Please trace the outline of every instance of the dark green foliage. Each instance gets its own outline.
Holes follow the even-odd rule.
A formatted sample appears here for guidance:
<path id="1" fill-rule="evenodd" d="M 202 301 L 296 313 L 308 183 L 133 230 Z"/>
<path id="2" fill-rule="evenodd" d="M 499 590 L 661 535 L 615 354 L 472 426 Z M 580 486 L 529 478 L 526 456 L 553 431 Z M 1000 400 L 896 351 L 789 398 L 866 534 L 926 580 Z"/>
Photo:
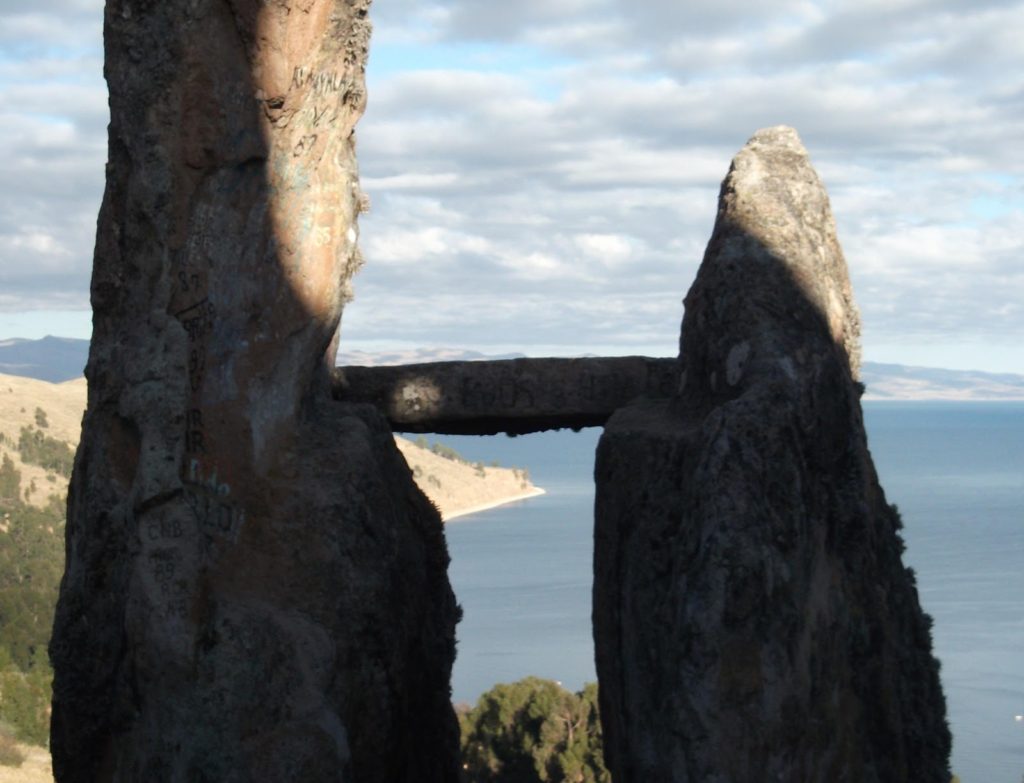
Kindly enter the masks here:
<path id="1" fill-rule="evenodd" d="M 20 741 L 31 744 L 44 746 L 48 744 L 49 726 L 49 712 L 52 690 L 52 672 L 47 662 L 45 648 L 36 653 L 32 667 L 27 671 L 22 670 L 7 657 L 5 662 L 5 651 L 0 647 L 0 721 L 10 726 L 13 734 Z"/>
<path id="2" fill-rule="evenodd" d="M 74 459 L 74 453 L 69 444 L 46 435 L 41 431 L 24 425 L 21 430 L 18 447 L 22 459 L 25 463 L 37 465 L 66 477 L 70 477 Z"/>
<path id="3" fill-rule="evenodd" d="M 553 681 L 529 677 L 516 683 L 498 685 L 480 697 L 476 707 L 459 712 L 463 758 L 462 780 L 466 783 L 562 783 L 610 783 L 611 778 L 603 763 L 602 739 L 597 706 L 597 686 L 589 683 L 580 693 L 571 693 Z"/>
<path id="4" fill-rule="evenodd" d="M 22 504 L 2 513 L 5 531 L 0 527 L 0 646 L 5 647 L 16 664 L 24 671 L 28 668 L 36 651 L 45 649 L 48 642 L 64 559 L 64 518 L 62 505 L 53 500 L 45 510 Z"/>
<path id="5" fill-rule="evenodd" d="M 20 483 L 21 474 L 15 467 L 9 455 L 4 454 L 0 465 L 0 511 L 20 505 L 21 494 Z"/>
<path id="6" fill-rule="evenodd" d="M 48 421 L 46 412 L 38 406 L 34 411 L 34 416 L 37 427 L 41 429 L 48 428 Z"/>
<path id="7" fill-rule="evenodd" d="M 0 650 L 0 721 L 10 725 L 20 740 L 35 744 L 47 744 L 52 675 L 46 651 L 52 627 L 54 610 L 64 562 L 64 506 L 53 496 L 49 506 L 42 509 L 9 500 L 0 511 Z M 0 486 L 10 483 L 11 464 L 8 458 L 0 467 Z M 19 486 L 16 482 L 13 487 L 15 500 Z"/>

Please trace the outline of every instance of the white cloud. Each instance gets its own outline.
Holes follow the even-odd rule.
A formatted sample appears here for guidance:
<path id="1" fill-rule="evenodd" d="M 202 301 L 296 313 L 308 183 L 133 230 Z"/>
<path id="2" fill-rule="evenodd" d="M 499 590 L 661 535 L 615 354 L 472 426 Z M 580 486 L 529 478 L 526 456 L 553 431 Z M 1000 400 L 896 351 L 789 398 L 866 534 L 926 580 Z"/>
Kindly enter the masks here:
<path id="1" fill-rule="evenodd" d="M 491 248 L 488 239 L 434 226 L 414 230 L 389 232 L 382 236 L 373 238 L 366 243 L 366 253 L 374 262 L 397 265 L 410 264 L 445 263 L 455 259 L 459 254 L 483 254 L 489 252 Z"/>
<path id="2" fill-rule="evenodd" d="M 88 285 L 96 216 L 103 185 L 103 167 L 105 159 L 106 91 L 102 81 L 101 33 L 102 7 L 101 0 L 40 0 L 29 7 L 0 9 L 0 142 L 5 152 L 0 164 L 0 276 L 0 309 L 9 313 L 28 310 L 79 310 L 88 306 Z"/>
<path id="3" fill-rule="evenodd" d="M 511 5 L 482 0 L 383 0 L 372 7 L 375 32 L 369 110 L 359 129 L 363 185 L 374 205 L 360 224 L 367 266 L 356 281 L 357 300 L 346 313 L 345 340 L 471 346 L 563 346 L 567 353 L 620 348 L 674 353 L 682 298 L 691 281 L 713 224 L 718 186 L 733 154 L 757 128 L 782 122 L 797 127 L 830 191 L 870 346 L 951 342 L 1009 345 L 1024 336 L 1024 162 L 1018 148 L 1024 120 L 1024 4 L 1017 0 L 784 0 L 772 4 L 743 0 L 531 0 Z M 106 103 L 100 73 L 100 0 L 40 0 L 27 9 L 0 11 L 0 181 L 11 183 L 0 194 L 0 308 L 84 304 L 105 153 Z"/>
<path id="4" fill-rule="evenodd" d="M 615 234 L 579 234 L 572 238 L 575 244 L 587 259 L 611 268 L 623 265 L 633 254 L 633 248 L 629 239 L 623 235 Z"/>

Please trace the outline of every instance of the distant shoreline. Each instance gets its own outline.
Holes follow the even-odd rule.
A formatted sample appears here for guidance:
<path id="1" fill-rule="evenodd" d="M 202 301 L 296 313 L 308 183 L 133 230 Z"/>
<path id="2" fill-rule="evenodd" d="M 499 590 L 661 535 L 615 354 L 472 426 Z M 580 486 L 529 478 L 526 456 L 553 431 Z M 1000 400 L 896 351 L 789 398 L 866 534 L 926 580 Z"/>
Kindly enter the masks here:
<path id="1" fill-rule="evenodd" d="M 1019 403 L 1024 402 L 1024 395 L 1018 396 L 994 397 L 941 395 L 903 396 L 879 396 L 868 393 L 863 396 L 861 401 L 866 403 L 887 402 L 895 402 L 918 403 L 926 402 L 931 403 L 939 402 L 946 403 Z"/>
<path id="2" fill-rule="evenodd" d="M 545 490 L 539 487 L 534 487 L 527 492 L 514 496 L 462 509 L 449 515 L 442 514 L 442 521 L 446 523 L 458 518 L 506 505 L 515 502 L 535 497 L 546 494 Z"/>

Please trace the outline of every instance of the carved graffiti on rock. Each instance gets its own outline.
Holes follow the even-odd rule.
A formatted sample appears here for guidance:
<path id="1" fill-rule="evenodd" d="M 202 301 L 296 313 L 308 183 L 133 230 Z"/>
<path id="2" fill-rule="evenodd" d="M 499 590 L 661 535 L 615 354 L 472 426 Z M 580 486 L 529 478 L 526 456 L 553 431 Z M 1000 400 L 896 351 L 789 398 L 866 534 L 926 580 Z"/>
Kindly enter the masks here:
<path id="1" fill-rule="evenodd" d="M 216 470 L 207 475 L 198 459 L 191 459 L 189 465 L 185 487 L 185 499 L 195 519 L 198 531 L 235 541 L 245 520 L 245 511 L 231 500 L 231 487 L 226 483 L 218 481 Z"/>
<path id="2" fill-rule="evenodd" d="M 292 88 L 311 88 L 314 94 L 322 96 L 333 93 L 345 93 L 350 86 L 350 81 L 335 71 L 317 71 L 302 65 L 293 69 Z"/>
<path id="3" fill-rule="evenodd" d="M 224 497 L 216 495 L 201 487 L 186 486 L 185 498 L 196 520 L 199 531 L 235 542 L 245 519 L 245 511 L 227 501 Z"/>
<path id="4" fill-rule="evenodd" d="M 184 534 L 184 527 L 179 519 L 171 517 L 160 517 L 149 520 L 145 523 L 146 535 L 150 541 L 157 541 L 167 539 L 174 539 L 181 538 Z"/>
<path id="5" fill-rule="evenodd" d="M 293 155 L 297 157 L 311 150 L 317 139 L 318 138 L 316 134 L 309 134 L 301 138 L 293 150 Z"/>
<path id="6" fill-rule="evenodd" d="M 193 454 L 203 454 L 205 451 L 204 433 L 202 411 L 197 408 L 193 408 L 188 411 L 187 418 L 186 443 L 186 452 Z"/>
<path id="7" fill-rule="evenodd" d="M 151 553 L 152 574 L 159 588 L 161 596 L 167 602 L 178 601 L 186 597 L 187 593 L 186 580 L 179 572 L 178 554 L 174 549 L 162 549 Z"/>
<path id="8" fill-rule="evenodd" d="M 216 316 L 216 308 L 205 296 L 202 300 L 174 314 L 182 324 L 188 335 L 190 343 L 196 343 L 202 340 L 211 330 Z M 198 275 L 191 274 L 193 289 L 198 289 Z M 186 272 L 179 272 L 179 277 L 183 280 L 186 276 Z M 188 291 L 188 286 L 182 289 Z"/>

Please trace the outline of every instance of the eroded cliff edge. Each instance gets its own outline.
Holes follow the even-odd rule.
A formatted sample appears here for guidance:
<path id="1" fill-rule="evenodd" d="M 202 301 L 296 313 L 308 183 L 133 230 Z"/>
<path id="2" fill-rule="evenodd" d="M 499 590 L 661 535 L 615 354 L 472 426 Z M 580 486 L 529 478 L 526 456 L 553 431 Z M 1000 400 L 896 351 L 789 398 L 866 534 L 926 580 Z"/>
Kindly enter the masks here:
<path id="1" fill-rule="evenodd" d="M 256 3 L 213 0 L 109 0 L 105 10 L 105 49 L 111 113 L 106 190 L 99 219 L 92 285 L 94 331 L 87 372 L 88 406 L 69 495 L 67 562 L 50 650 L 55 670 L 52 746 L 58 781 L 454 781 L 458 732 L 448 698 L 457 608 L 446 577 L 447 555 L 438 514 L 415 487 L 384 420 L 370 407 L 332 402 L 325 364 L 358 261 L 356 217 L 361 207 L 353 129 L 364 108 L 369 0 Z"/>
<path id="2" fill-rule="evenodd" d="M 736 157 L 722 186 L 717 221 L 701 267 L 685 302 L 678 391 L 668 403 L 635 403 L 612 416 L 598 449 L 595 549 L 594 629 L 607 757 L 616 783 L 740 781 L 895 781 L 947 783 L 950 742 L 937 664 L 931 653 L 930 619 L 921 611 L 912 573 L 902 566 L 898 513 L 887 504 L 868 452 L 859 401 L 859 321 L 826 193 L 793 129 L 779 127 L 760 131 Z"/>

